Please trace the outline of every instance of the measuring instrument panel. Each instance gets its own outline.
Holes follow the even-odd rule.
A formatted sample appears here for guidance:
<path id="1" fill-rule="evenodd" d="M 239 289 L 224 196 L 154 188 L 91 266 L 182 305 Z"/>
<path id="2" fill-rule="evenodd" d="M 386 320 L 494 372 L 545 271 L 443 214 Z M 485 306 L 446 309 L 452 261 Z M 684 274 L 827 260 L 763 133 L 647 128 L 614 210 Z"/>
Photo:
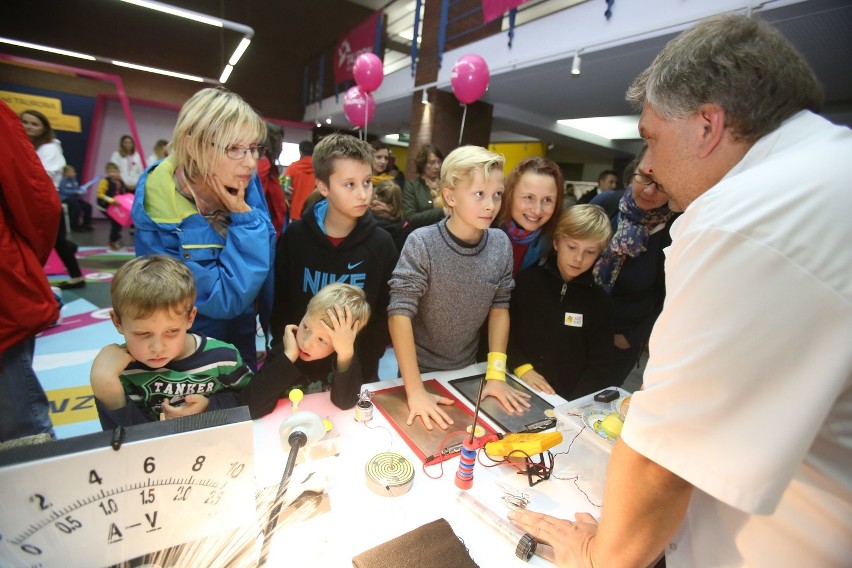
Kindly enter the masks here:
<path id="1" fill-rule="evenodd" d="M 257 534 L 252 425 L 246 408 L 236 408 L 126 428 L 0 452 L 0 565 L 20 567 L 77 566 L 108 566 L 243 526 Z"/>

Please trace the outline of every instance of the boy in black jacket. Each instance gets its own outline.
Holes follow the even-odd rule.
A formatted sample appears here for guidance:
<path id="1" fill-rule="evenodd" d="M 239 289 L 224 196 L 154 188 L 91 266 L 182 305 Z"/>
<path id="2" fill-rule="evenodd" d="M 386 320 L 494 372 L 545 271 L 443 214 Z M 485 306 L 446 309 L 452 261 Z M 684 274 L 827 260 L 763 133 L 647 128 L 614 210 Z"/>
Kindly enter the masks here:
<path id="1" fill-rule="evenodd" d="M 553 238 L 554 251 L 545 264 L 531 267 L 518 274 L 510 305 L 511 324 L 508 351 L 508 364 L 515 374 L 535 390 L 551 394 L 555 392 L 567 400 L 572 400 L 610 386 L 613 343 L 611 301 L 606 292 L 595 284 L 591 269 L 612 235 L 609 220 L 602 207 L 587 204 L 570 207 L 560 216 Z"/>
<path id="2" fill-rule="evenodd" d="M 331 400 L 338 408 L 347 409 L 354 406 L 362 383 L 361 368 L 354 346 L 357 334 L 369 321 L 371 311 L 362 289 L 346 284 L 337 283 L 327 285 L 312 297 L 299 324 L 285 326 L 282 340 L 277 340 L 261 368 L 248 385 L 240 392 L 242 404 L 248 406 L 252 419 L 257 418 L 273 412 L 280 398 L 297 386 L 307 393 L 331 389 Z M 312 362 L 325 362 L 333 370 L 317 380 L 305 374 Z"/>
<path id="3" fill-rule="evenodd" d="M 398 252 L 390 235 L 378 226 L 369 210 L 372 199 L 372 170 L 373 150 L 367 143 L 349 135 L 332 134 L 320 141 L 314 149 L 313 160 L 317 188 L 323 199 L 304 211 L 301 219 L 290 224 L 277 242 L 275 265 L 275 293 L 272 317 L 273 344 L 279 343 L 287 323 L 300 320 L 312 295 L 325 285 L 336 282 L 349 284 L 363 289 L 373 314 L 370 322 L 359 335 L 354 348 L 361 363 L 364 382 L 378 380 L 378 364 L 389 342 L 386 313 L 389 295 L 388 283 L 398 256 Z M 312 378 L 325 377 L 330 369 L 328 360 L 306 365 L 305 373 Z"/>

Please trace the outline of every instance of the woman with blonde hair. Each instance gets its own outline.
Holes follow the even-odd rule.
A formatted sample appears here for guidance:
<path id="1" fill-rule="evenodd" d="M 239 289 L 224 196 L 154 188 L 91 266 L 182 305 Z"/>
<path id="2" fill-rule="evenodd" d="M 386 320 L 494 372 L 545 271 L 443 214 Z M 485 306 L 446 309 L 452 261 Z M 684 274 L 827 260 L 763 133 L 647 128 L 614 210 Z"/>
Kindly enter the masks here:
<path id="1" fill-rule="evenodd" d="M 137 228 L 135 244 L 137 256 L 165 253 L 186 263 L 195 277 L 198 289 L 197 306 L 199 313 L 191 330 L 234 344 L 248 365 L 256 369 L 256 319 L 258 315 L 268 338 L 272 296 L 272 265 L 274 257 L 275 234 L 256 171 L 257 162 L 265 153 L 262 143 L 267 129 L 255 111 L 237 94 L 220 87 L 202 89 L 190 98 L 181 109 L 172 135 L 174 153 L 148 169 L 140 179 L 131 215 Z"/>

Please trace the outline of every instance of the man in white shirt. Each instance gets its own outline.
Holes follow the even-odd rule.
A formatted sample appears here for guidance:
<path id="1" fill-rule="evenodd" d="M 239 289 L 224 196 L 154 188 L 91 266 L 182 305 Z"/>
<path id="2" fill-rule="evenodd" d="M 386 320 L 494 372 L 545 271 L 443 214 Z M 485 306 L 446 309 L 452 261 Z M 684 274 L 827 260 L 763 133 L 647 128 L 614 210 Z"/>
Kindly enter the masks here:
<path id="1" fill-rule="evenodd" d="M 666 251 L 666 303 L 652 334 L 644 390 L 634 395 L 621 439 L 616 443 L 610 461 L 600 526 L 585 512 L 573 522 L 534 513 L 513 513 L 509 516 L 544 544 L 542 553 L 560 566 L 646 566 L 665 550 L 667 566 L 848 566 L 852 556 L 852 222 L 852 192 L 836 179 L 852 179 L 852 133 L 815 115 L 822 102 L 821 88 L 801 55 L 769 24 L 740 16 L 723 16 L 704 21 L 671 41 L 628 90 L 628 100 L 641 107 L 640 134 L 649 144 L 644 164 L 660 189 L 670 195 L 669 207 L 685 212 L 672 227 L 672 244 Z"/>

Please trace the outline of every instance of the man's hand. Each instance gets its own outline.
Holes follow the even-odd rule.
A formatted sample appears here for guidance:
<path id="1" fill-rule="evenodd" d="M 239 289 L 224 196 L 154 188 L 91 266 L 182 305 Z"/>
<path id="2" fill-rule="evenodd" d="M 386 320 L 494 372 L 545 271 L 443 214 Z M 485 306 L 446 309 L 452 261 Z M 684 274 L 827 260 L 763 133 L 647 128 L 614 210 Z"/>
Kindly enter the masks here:
<path id="1" fill-rule="evenodd" d="M 299 355 L 299 347 L 295 337 L 298 326 L 291 324 L 285 326 L 283 337 L 283 347 L 285 356 L 294 364 Z"/>
<path id="2" fill-rule="evenodd" d="M 530 394 L 517 390 L 509 386 L 505 381 L 499 380 L 486 380 L 486 384 L 483 390 L 482 398 L 489 396 L 495 397 L 502 405 L 508 414 L 514 414 L 516 411 L 519 415 L 524 412 L 525 408 L 530 408 L 531 404 L 527 401 L 531 398 Z"/>
<path id="3" fill-rule="evenodd" d="M 619 349 L 625 350 L 631 348 L 631 344 L 629 342 L 623 334 L 614 334 L 614 345 Z"/>
<path id="4" fill-rule="evenodd" d="M 509 519 L 523 530 L 533 536 L 539 544 L 536 549 L 536 554 L 552 562 L 559 568 L 593 568 L 591 557 L 591 544 L 597 532 L 597 521 L 588 513 L 579 513 L 575 515 L 576 522 L 560 519 L 547 515 L 526 510 L 515 510 L 508 513 Z"/>
<path id="5" fill-rule="evenodd" d="M 535 390 L 547 394 L 555 394 L 555 391 L 543 376 L 533 369 L 531 369 L 519 377 L 528 385 Z"/>
<path id="6" fill-rule="evenodd" d="M 452 399 L 429 393 L 423 387 L 412 393 L 407 393 L 407 401 L 410 412 L 407 421 L 407 425 L 412 426 L 415 416 L 420 416 L 426 429 L 430 431 L 433 429 L 432 424 L 433 419 L 442 430 L 446 430 L 448 426 L 454 423 L 447 413 L 438 406 L 439 404 L 450 405 L 454 403 Z"/>
<path id="7" fill-rule="evenodd" d="M 163 413 L 162 419 L 170 419 L 180 417 L 187 416 L 204 412 L 207 408 L 209 404 L 209 400 L 205 395 L 192 394 L 186 395 L 182 405 L 176 407 L 171 405 L 168 399 L 164 400 L 162 405 Z"/>

